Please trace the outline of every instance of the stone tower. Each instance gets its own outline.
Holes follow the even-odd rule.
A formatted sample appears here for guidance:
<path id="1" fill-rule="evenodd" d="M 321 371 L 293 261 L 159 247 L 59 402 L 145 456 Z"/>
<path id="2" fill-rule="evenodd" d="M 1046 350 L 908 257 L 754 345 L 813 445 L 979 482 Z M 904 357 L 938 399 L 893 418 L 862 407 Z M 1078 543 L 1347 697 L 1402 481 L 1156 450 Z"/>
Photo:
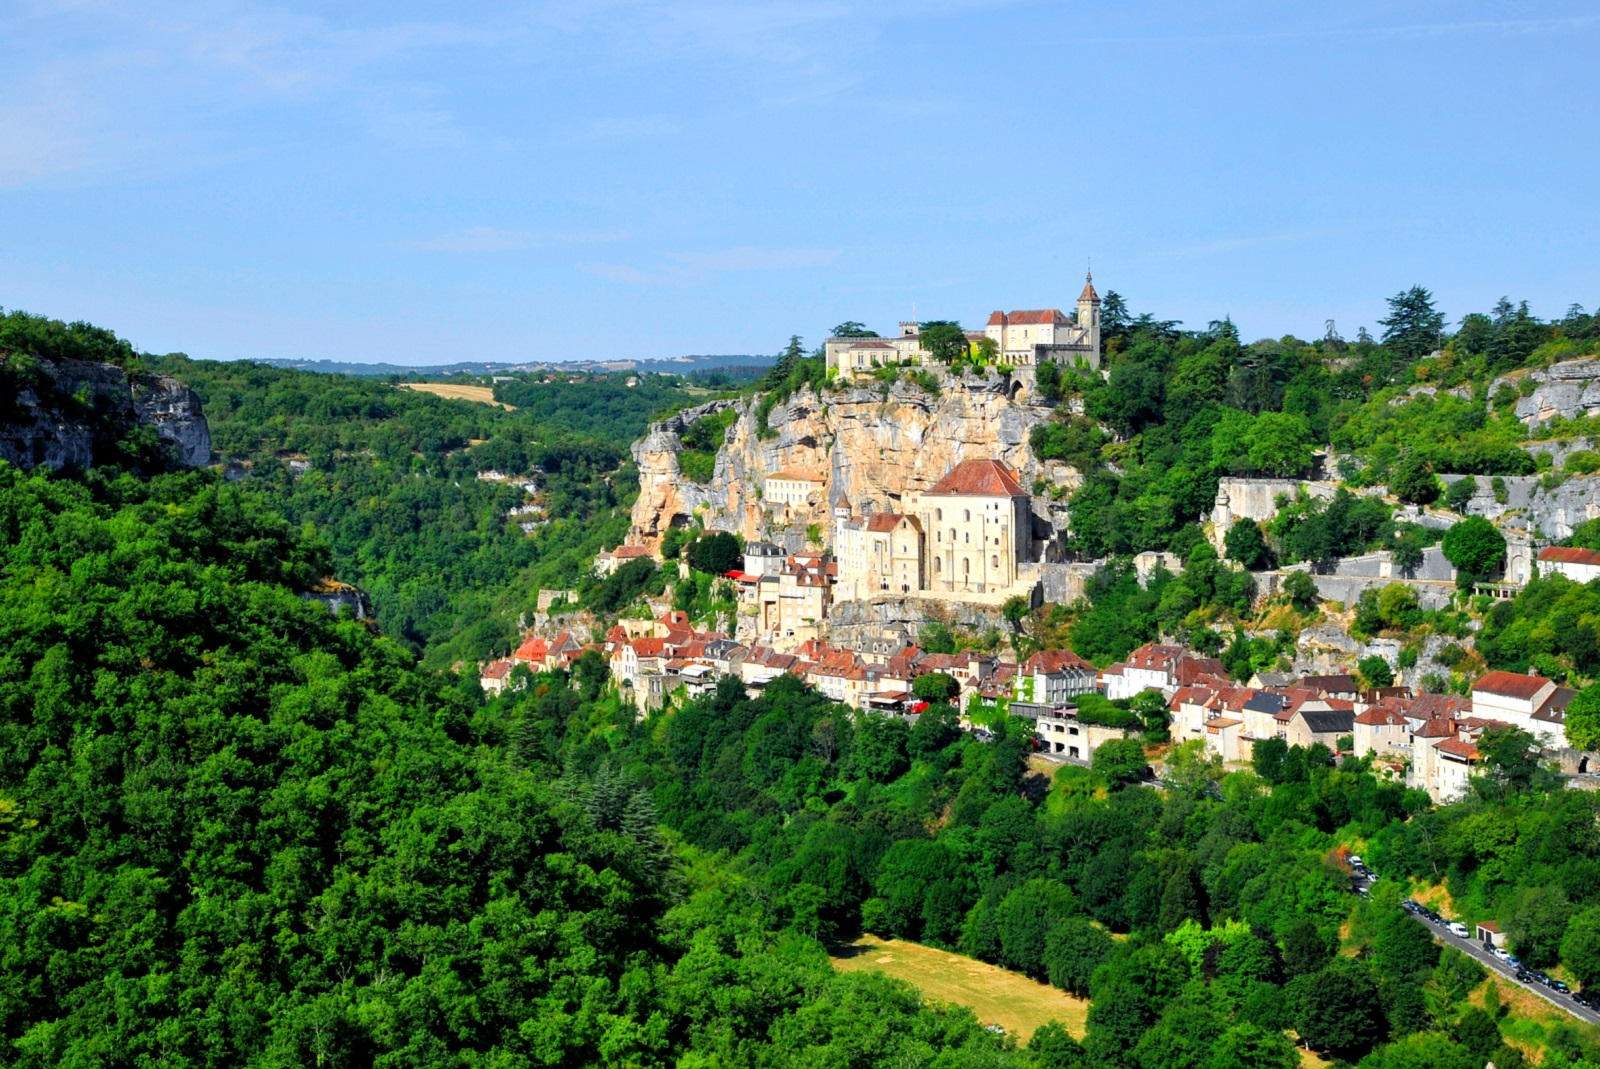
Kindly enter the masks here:
<path id="1" fill-rule="evenodd" d="M 1092 284 L 1092 272 L 1087 272 L 1085 286 L 1077 301 L 1077 325 L 1086 331 L 1082 342 L 1091 346 L 1097 363 L 1101 348 L 1100 323 L 1101 301 Z"/>

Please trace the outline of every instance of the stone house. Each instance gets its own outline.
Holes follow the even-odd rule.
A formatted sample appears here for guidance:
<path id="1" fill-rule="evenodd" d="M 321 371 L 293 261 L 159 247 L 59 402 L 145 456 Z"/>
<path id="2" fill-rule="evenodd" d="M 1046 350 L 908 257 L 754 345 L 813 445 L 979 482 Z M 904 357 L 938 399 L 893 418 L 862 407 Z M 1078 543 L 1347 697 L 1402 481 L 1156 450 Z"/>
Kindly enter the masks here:
<path id="1" fill-rule="evenodd" d="M 489 662 L 480 672 L 480 685 L 485 692 L 498 695 L 507 687 L 511 673 L 514 667 L 514 662 L 508 659 L 500 659 Z"/>
<path id="2" fill-rule="evenodd" d="M 1410 753 L 1409 722 L 1393 701 L 1386 700 L 1372 706 L 1354 718 L 1352 735 L 1355 755 L 1361 758 L 1370 754 Z"/>
<path id="3" fill-rule="evenodd" d="M 1477 680 L 1472 688 L 1472 707 L 1477 715 L 1499 720 L 1529 733 L 1546 749 L 1565 749 L 1567 745 L 1564 720 L 1566 709 L 1577 692 L 1543 677 L 1492 670 Z"/>
<path id="4" fill-rule="evenodd" d="M 1338 739 L 1353 734 L 1355 716 L 1352 703 L 1335 699 L 1303 702 L 1293 712 L 1286 726 L 1285 741 L 1291 746 L 1307 747 L 1319 743 L 1338 753 Z"/>
<path id="5" fill-rule="evenodd" d="M 1177 645 L 1150 643 L 1133 651 L 1126 661 L 1107 670 L 1105 696 L 1112 700 L 1131 698 L 1146 690 L 1158 690 L 1170 695 L 1176 690 L 1178 664 L 1186 654 L 1185 648 Z"/>
<path id="6" fill-rule="evenodd" d="M 622 545 L 613 550 L 602 550 L 595 558 L 594 571 L 601 576 L 613 574 L 621 565 L 637 559 L 647 558 L 653 555 L 647 547 L 635 545 Z"/>
<path id="7" fill-rule="evenodd" d="M 1537 559 L 1541 575 L 1560 574 L 1576 582 L 1586 583 L 1600 576 L 1600 553 L 1585 548 L 1548 546 L 1540 550 Z"/>
<path id="8" fill-rule="evenodd" d="M 820 504 L 826 481 L 825 477 L 819 473 L 797 469 L 787 469 L 765 477 L 762 490 L 763 501 L 768 507 L 781 512 L 786 516 L 808 511 Z"/>
<path id="9" fill-rule="evenodd" d="M 1098 672 L 1094 666 L 1071 651 L 1061 650 L 1045 650 L 1034 654 L 1022 665 L 1016 681 L 1016 698 L 1051 705 L 1062 704 L 1077 696 L 1097 692 Z"/>
<path id="10" fill-rule="evenodd" d="M 877 367 L 893 366 L 906 363 L 922 364 L 929 354 L 922 347 L 919 322 L 904 321 L 899 324 L 899 333 L 896 337 L 844 338 L 828 338 L 824 344 L 825 362 L 827 374 L 868 372 Z"/>

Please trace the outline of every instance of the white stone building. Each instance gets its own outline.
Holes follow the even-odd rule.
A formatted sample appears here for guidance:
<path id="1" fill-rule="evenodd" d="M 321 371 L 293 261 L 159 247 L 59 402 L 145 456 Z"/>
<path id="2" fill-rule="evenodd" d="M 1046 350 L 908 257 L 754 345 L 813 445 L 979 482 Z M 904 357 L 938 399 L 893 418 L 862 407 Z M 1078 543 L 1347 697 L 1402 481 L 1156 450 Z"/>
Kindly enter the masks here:
<path id="1" fill-rule="evenodd" d="M 1006 463 L 989 458 L 961 461 L 933 487 L 915 497 L 908 512 L 852 516 L 847 505 L 835 507 L 834 547 L 838 557 L 840 599 L 863 599 L 881 595 L 926 592 L 949 595 L 956 600 L 968 595 L 999 597 L 1031 591 L 1033 584 L 1021 581 L 1022 565 L 1031 562 L 1033 547 L 1030 498 Z"/>
<path id="2" fill-rule="evenodd" d="M 921 364 L 928 354 L 921 346 L 919 323 L 906 321 L 899 324 L 899 335 L 895 337 L 852 337 L 828 338 L 824 345 L 826 368 L 830 375 L 838 371 L 852 372 L 867 372 L 876 367 L 894 366 L 907 362 Z"/>
<path id="3" fill-rule="evenodd" d="M 1015 310 L 1008 313 L 997 310 L 992 313 L 985 327 L 984 335 L 996 343 L 1002 362 L 1017 367 L 1033 367 L 1049 359 L 1067 367 L 1080 366 L 1098 370 L 1101 358 L 1100 325 L 1101 301 L 1093 286 L 1091 273 L 1078 300 L 1076 320 L 1055 309 Z"/>
<path id="4" fill-rule="evenodd" d="M 1590 549 L 1549 546 L 1540 551 L 1537 558 L 1540 575 L 1560 574 L 1576 582 L 1585 583 L 1600 577 L 1600 554 Z"/>
<path id="5" fill-rule="evenodd" d="M 1564 721 L 1567 706 L 1576 692 L 1545 678 L 1502 671 L 1491 671 L 1473 684 L 1472 699 L 1474 714 L 1506 723 L 1530 734 L 1546 749 L 1564 749 L 1567 745 Z"/>

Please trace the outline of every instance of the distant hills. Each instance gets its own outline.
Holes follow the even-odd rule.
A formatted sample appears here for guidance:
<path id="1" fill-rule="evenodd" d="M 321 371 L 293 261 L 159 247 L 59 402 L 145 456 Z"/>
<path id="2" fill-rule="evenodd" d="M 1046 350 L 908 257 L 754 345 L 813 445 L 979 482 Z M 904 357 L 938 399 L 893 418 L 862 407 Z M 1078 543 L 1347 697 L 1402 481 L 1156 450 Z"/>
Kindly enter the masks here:
<path id="1" fill-rule="evenodd" d="M 479 376 L 511 373 L 572 372 L 649 372 L 683 374 L 718 369 L 770 366 L 776 361 L 776 355 L 735 354 L 731 355 L 689 355 L 671 358 L 633 360 L 583 361 L 538 361 L 514 363 L 464 361 L 446 365 L 418 366 L 326 360 L 299 360 L 288 358 L 259 359 L 253 362 L 269 366 L 362 377 L 417 376 Z"/>

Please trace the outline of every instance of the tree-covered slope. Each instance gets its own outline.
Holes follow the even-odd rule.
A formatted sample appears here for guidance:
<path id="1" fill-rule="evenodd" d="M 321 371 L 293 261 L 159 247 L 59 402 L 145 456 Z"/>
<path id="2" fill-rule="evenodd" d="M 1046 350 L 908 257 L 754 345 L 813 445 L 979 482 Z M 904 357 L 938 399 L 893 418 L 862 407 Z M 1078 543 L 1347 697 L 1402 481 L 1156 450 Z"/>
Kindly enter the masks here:
<path id="1" fill-rule="evenodd" d="M 929 1013 L 903 988 L 875 977 L 834 977 L 818 944 L 774 935 L 737 881 L 691 882 L 687 899 L 643 794 L 559 772 L 570 729 L 578 742 L 616 730 L 615 700 L 581 708 L 577 692 L 541 686 L 525 694 L 529 707 L 484 707 L 476 683 L 417 669 L 409 652 L 292 591 L 325 569 L 324 551 L 264 507 L 264 496 L 197 472 L 144 481 L 106 469 L 78 479 L 25 474 L 0 464 L 0 1046 L 5 1064 L 24 1066 L 488 1066 L 538 1064 L 871 1064 L 901 1058 L 952 1065 L 1005 1064 L 997 1043 L 967 1015 Z"/>

